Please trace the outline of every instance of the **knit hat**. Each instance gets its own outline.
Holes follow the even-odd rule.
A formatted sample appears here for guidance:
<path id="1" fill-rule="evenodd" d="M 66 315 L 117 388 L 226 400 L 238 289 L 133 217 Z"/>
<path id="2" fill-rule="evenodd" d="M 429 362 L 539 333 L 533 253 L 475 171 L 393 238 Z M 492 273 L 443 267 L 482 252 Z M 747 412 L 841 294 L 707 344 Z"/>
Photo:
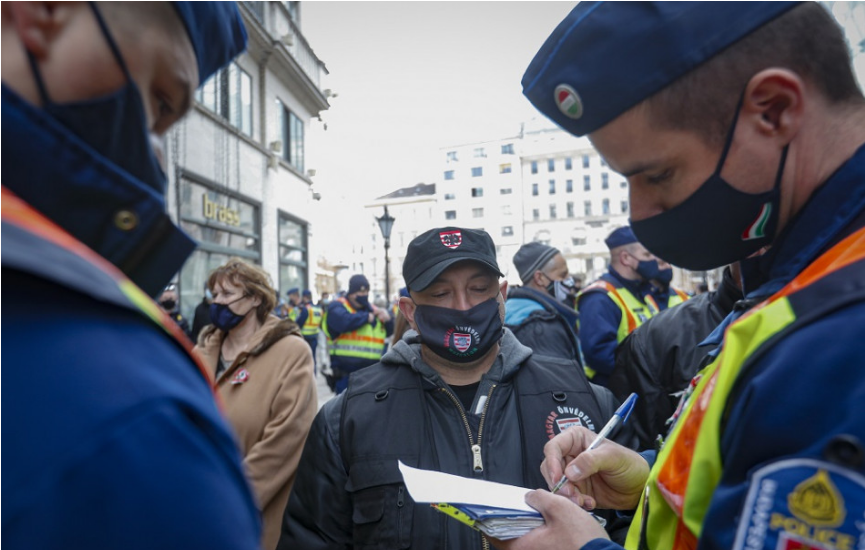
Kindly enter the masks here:
<path id="1" fill-rule="evenodd" d="M 350 295 L 365 289 L 369 289 L 370 287 L 369 282 L 365 276 L 361 274 L 356 274 L 351 277 L 349 283 L 349 287 L 346 295 Z"/>
<path id="2" fill-rule="evenodd" d="M 514 264 L 517 269 L 522 282 L 526 285 L 531 280 L 534 273 L 542 268 L 552 257 L 561 252 L 557 249 L 539 242 L 530 242 L 520 247 L 513 259 Z"/>

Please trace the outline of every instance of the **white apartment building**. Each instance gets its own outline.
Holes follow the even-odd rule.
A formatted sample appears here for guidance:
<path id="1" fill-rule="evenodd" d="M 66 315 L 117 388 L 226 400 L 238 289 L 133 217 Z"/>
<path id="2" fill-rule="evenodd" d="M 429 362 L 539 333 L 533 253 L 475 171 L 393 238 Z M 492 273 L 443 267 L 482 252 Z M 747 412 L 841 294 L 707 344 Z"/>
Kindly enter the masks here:
<path id="1" fill-rule="evenodd" d="M 237 2 L 249 36 L 248 50 L 208 81 L 196 95 L 195 104 L 188 116 L 166 138 L 168 174 L 167 208 L 172 219 L 200 244 L 178 275 L 182 314 L 189 316 L 203 297 L 203 286 L 210 271 L 232 256 L 239 256 L 264 267 L 282 294 L 292 286 L 307 288 L 316 280 L 311 220 L 318 203 L 312 189 L 311 172 L 305 164 L 307 128 L 328 105 L 328 94 L 319 84 L 327 71 L 301 33 L 301 2 Z"/>

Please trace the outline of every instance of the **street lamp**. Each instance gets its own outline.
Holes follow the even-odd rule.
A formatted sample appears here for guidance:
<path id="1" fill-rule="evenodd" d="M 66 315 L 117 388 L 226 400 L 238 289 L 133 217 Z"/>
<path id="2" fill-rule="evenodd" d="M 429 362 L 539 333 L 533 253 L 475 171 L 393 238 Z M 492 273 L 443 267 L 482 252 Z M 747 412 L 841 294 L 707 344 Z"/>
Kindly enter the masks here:
<path id="1" fill-rule="evenodd" d="M 386 298 L 389 308 L 390 306 L 389 256 L 390 237 L 395 218 L 389 215 L 387 205 L 384 208 L 384 215 L 375 219 L 378 223 L 384 240 L 385 258 L 385 282 Z"/>

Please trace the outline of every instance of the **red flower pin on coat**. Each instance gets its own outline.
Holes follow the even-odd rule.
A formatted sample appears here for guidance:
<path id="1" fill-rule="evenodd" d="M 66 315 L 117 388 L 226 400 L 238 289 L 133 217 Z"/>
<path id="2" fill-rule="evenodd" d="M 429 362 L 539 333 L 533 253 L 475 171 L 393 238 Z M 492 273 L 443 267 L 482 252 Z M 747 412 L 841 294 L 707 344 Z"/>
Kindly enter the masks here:
<path id="1" fill-rule="evenodd" d="M 243 368 L 238 371 L 231 381 L 231 384 L 234 385 L 241 384 L 245 382 L 249 379 L 249 374 L 247 368 Z"/>

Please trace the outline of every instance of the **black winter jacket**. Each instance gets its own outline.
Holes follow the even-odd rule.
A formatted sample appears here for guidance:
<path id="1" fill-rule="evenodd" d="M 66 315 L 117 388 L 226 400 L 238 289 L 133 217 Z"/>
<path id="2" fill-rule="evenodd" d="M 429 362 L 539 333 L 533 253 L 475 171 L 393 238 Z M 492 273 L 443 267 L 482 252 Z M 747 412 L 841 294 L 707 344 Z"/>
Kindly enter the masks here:
<path id="1" fill-rule="evenodd" d="M 553 297 L 546 296 L 535 290 L 522 287 L 515 287 L 508 290 L 506 325 L 522 344 L 530 348 L 537 354 L 562 358 L 577 361 L 582 365 L 578 339 L 575 331 L 576 311 L 572 312 L 574 319 L 574 324 L 570 323 L 556 308 L 552 303 Z M 513 315 L 513 305 L 520 300 L 530 300 L 543 308 L 532 311 L 526 318 L 520 315 L 518 323 L 509 322 Z"/>
<path id="2" fill-rule="evenodd" d="M 724 272 L 721 284 L 717 290 L 699 295 L 653 317 L 639 327 L 626 338 L 616 350 L 616 366 L 607 385 L 619 399 L 624 399 L 633 391 L 639 396 L 629 421 L 635 427 L 641 449 L 654 448 L 657 436 L 666 434 L 666 423 L 676 409 L 681 391 L 686 388 L 703 363 L 707 354 L 717 346 L 712 345 L 698 346 L 732 310 L 735 303 L 744 296 L 727 268 Z"/>
<path id="3" fill-rule="evenodd" d="M 535 357 L 505 329 L 500 352 L 491 370 L 483 376 L 470 411 L 466 412 L 450 387 L 423 361 L 415 333 L 410 332 L 374 366 L 352 373 L 347 391 L 328 402 L 317 415 L 305 446 L 284 518 L 279 549 L 360 548 L 479 549 L 483 546 L 481 534 L 423 504 L 415 504 L 408 494 L 397 466 L 397 459 L 415 467 L 534 488 L 547 486 L 539 471 L 544 443 L 569 425 L 582 424 L 598 432 L 619 405 L 611 393 L 577 376 L 579 365 L 554 358 Z M 614 439 L 633 448 L 636 442 L 631 430 L 624 430 Z"/>

